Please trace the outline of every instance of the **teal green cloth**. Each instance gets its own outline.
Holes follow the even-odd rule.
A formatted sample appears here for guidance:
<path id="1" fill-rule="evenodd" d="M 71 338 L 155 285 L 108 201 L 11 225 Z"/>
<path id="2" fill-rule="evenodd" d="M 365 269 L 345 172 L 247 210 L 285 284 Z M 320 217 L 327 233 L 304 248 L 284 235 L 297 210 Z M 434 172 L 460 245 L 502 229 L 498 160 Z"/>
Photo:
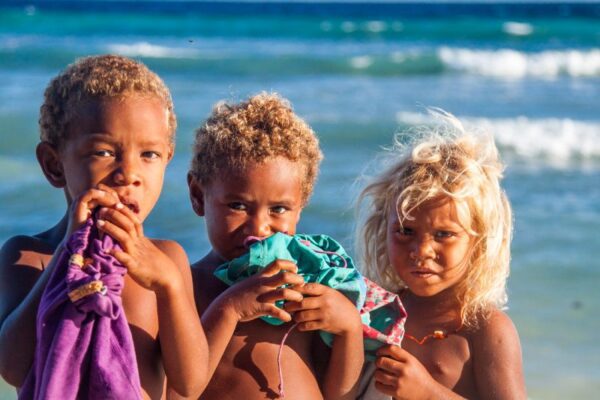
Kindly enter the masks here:
<path id="1" fill-rule="evenodd" d="M 281 259 L 292 261 L 298 266 L 298 273 L 304 277 L 305 282 L 316 282 L 338 290 L 354 303 L 360 314 L 363 325 L 363 331 L 365 355 L 367 360 L 375 360 L 377 348 L 385 344 L 400 345 L 404 334 L 404 324 L 406 313 L 397 295 L 387 291 L 364 277 L 357 271 L 353 262 L 341 245 L 329 236 L 298 234 L 291 236 L 281 233 L 277 233 L 250 246 L 248 253 L 218 267 L 213 274 L 230 286 L 259 272 L 276 260 Z M 320 330 L 320 336 L 327 345 L 332 346 L 334 335 Z M 265 316 L 261 319 L 273 325 L 280 325 L 284 322 L 271 316 Z M 277 306 L 283 306 L 280 301 Z"/>
<path id="2" fill-rule="evenodd" d="M 365 302 L 366 290 L 366 284 L 361 274 L 357 271 L 351 258 L 337 241 L 326 235 L 317 235 L 297 234 L 292 236 L 281 233 L 277 233 L 250 246 L 249 252 L 242 256 L 220 266 L 215 270 L 214 275 L 228 285 L 232 285 L 245 279 L 259 272 L 276 260 L 281 259 L 292 261 L 298 266 L 298 274 L 303 276 L 306 283 L 315 282 L 334 288 L 346 296 L 360 310 Z M 263 316 L 263 320 L 273 325 L 280 325 L 284 322 L 271 316 Z M 321 331 L 321 335 L 327 344 L 331 345 L 332 339 L 331 334 Z"/>

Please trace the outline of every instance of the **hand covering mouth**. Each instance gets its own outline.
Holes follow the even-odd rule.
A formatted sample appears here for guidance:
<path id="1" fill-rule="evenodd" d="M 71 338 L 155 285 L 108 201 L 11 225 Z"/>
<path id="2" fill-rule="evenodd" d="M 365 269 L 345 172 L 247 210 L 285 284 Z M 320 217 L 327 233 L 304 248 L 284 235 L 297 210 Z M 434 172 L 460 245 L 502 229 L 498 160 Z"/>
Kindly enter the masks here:
<path id="1" fill-rule="evenodd" d="M 121 203 L 132 211 L 136 214 L 139 214 L 140 210 L 138 203 L 138 202 L 132 199 L 122 198 L 120 198 Z"/>

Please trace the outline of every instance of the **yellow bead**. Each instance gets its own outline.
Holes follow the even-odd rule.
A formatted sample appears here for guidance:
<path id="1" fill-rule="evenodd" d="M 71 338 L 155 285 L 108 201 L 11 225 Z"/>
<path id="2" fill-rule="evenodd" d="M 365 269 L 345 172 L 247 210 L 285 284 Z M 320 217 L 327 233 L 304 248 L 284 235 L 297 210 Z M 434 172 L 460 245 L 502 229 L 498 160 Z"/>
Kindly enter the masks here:
<path id="1" fill-rule="evenodd" d="M 436 339 L 444 339 L 446 336 L 444 332 L 444 331 L 439 330 L 435 330 L 433 333 L 433 337 Z"/>

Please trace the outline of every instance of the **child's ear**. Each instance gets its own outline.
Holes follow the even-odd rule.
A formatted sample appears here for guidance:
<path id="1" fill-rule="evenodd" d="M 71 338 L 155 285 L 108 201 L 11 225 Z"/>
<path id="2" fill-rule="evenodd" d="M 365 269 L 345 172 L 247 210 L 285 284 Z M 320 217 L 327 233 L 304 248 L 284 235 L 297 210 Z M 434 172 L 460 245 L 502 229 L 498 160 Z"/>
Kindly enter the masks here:
<path id="1" fill-rule="evenodd" d="M 57 188 L 63 188 L 66 184 L 63 167 L 58 150 L 54 146 L 47 142 L 43 141 L 38 144 L 36 148 L 36 154 L 38 162 L 45 176 L 51 185 Z"/>
<path id="2" fill-rule="evenodd" d="M 198 216 L 204 216 L 204 197 L 203 188 L 194 176 L 188 171 L 187 179 L 189 190 L 189 194 L 193 209 Z"/>
<path id="3" fill-rule="evenodd" d="M 167 160 L 167 162 L 169 162 L 173 159 L 175 150 L 175 145 L 173 142 L 169 147 L 169 152 Z"/>

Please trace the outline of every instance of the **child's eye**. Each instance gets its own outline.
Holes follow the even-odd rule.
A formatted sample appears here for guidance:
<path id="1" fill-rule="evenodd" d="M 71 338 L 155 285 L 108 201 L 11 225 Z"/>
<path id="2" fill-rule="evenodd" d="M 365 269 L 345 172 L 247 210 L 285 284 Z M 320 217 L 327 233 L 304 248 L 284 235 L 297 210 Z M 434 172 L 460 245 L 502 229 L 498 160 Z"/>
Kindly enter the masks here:
<path id="1" fill-rule="evenodd" d="M 406 236 L 411 235 L 414 233 L 413 229 L 406 227 L 399 227 L 396 232 L 400 235 Z"/>
<path id="2" fill-rule="evenodd" d="M 227 205 L 230 209 L 239 211 L 243 211 L 247 209 L 246 205 L 240 202 L 232 202 Z"/>
<path id="3" fill-rule="evenodd" d="M 114 156 L 114 152 L 113 152 L 109 150 L 103 149 L 101 150 L 94 150 L 92 154 L 96 157 L 110 157 Z"/>
<path id="4" fill-rule="evenodd" d="M 456 235 L 452 232 L 448 231 L 438 231 L 436 232 L 435 233 L 435 238 L 438 239 L 446 239 L 452 237 Z"/>
<path id="5" fill-rule="evenodd" d="M 161 155 L 159 152 L 153 151 L 146 151 L 142 153 L 142 157 L 144 158 L 151 159 L 156 159 L 161 157 Z"/>
<path id="6" fill-rule="evenodd" d="M 287 208 L 283 206 L 275 206 L 270 209 L 272 213 L 277 214 L 282 214 L 289 210 Z"/>

